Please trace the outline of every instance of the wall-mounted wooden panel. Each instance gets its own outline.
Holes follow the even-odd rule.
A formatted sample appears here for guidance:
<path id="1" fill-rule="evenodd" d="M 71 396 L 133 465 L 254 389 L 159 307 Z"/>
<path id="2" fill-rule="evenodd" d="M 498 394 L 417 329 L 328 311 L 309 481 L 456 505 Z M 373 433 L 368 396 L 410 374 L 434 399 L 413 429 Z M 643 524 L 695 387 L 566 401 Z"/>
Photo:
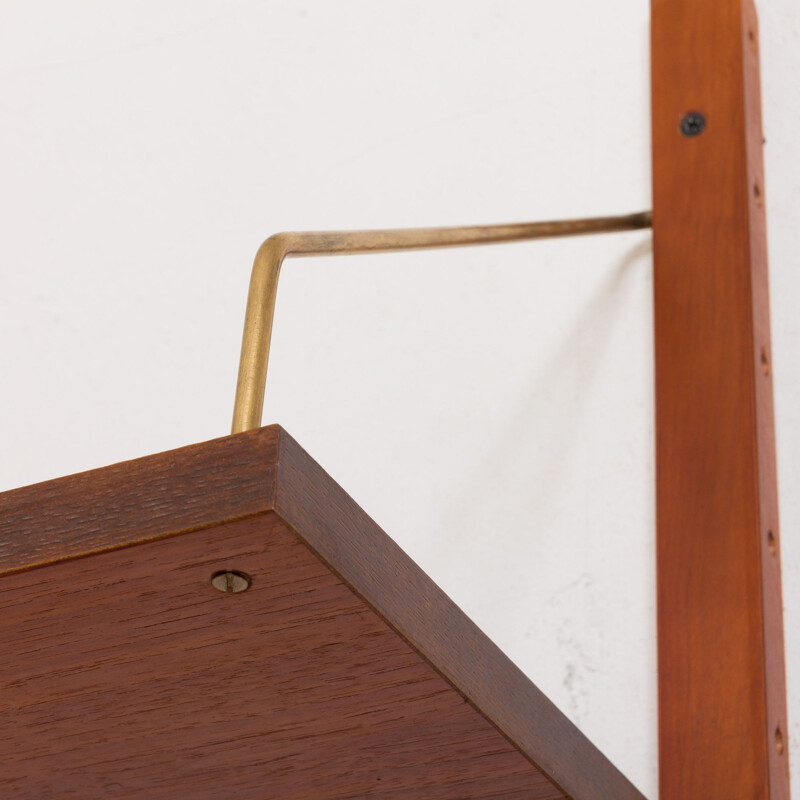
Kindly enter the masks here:
<path id="1" fill-rule="evenodd" d="M 654 0 L 652 7 L 652 53 L 657 471 L 657 520 L 660 779 L 661 800 L 789 798 L 789 782 L 770 346 L 757 21 L 751 0 Z"/>

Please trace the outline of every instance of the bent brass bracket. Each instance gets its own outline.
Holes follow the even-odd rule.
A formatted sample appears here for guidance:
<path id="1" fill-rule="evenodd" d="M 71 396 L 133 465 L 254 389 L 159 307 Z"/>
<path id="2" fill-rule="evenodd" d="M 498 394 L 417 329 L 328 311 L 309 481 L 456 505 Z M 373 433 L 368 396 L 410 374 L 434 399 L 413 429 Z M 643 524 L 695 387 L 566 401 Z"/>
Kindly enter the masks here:
<path id="1" fill-rule="evenodd" d="M 260 427 L 279 272 L 284 259 L 290 256 L 301 256 L 368 253 L 479 245 L 547 238 L 625 231 L 651 227 L 652 219 L 650 211 L 630 215 L 574 220 L 483 226 L 328 232 L 283 232 L 269 237 L 261 246 L 256 255 L 249 288 L 233 418 L 232 434 Z"/>

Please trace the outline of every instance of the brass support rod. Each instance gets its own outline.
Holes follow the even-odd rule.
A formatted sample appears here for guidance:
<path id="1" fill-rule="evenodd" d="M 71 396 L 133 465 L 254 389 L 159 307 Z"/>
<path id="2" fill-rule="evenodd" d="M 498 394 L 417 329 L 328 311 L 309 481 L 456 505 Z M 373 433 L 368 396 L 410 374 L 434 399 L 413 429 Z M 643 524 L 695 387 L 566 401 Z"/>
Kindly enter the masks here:
<path id="1" fill-rule="evenodd" d="M 284 259 L 290 256 L 301 256 L 368 253 L 491 244 L 526 240 L 624 231 L 652 227 L 650 211 L 625 216 L 504 225 L 330 232 L 284 232 L 269 237 L 260 247 L 255 258 L 249 289 L 232 427 L 233 434 L 260 427 L 266 381 L 270 343 L 279 274 Z"/>

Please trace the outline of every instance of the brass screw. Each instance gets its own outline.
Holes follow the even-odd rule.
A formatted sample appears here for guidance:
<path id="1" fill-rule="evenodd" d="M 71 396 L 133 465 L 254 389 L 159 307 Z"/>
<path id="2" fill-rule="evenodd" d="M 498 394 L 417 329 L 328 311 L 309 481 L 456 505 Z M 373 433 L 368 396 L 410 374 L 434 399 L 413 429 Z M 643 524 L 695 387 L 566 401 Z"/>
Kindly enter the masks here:
<path id="1" fill-rule="evenodd" d="M 233 571 L 225 571 L 214 574 L 211 579 L 211 585 L 220 592 L 229 593 L 237 593 L 242 592 L 248 589 L 251 583 L 251 579 L 242 573 Z"/>

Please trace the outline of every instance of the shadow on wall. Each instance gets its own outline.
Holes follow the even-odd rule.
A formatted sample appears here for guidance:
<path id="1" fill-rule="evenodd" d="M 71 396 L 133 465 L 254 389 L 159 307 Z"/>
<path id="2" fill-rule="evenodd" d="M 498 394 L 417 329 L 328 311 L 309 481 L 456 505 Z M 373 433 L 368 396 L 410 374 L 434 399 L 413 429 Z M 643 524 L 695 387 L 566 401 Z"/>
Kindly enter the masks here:
<path id="1" fill-rule="evenodd" d="M 476 497 L 480 497 L 488 474 L 500 474 L 509 462 L 516 462 L 536 440 L 531 435 L 546 430 L 548 438 L 546 452 L 558 452 L 561 456 L 536 465 L 537 495 L 555 498 L 567 496 L 565 482 L 571 456 L 582 446 L 581 417 L 588 419 L 592 413 L 591 402 L 576 402 L 567 413 L 558 399 L 569 393 L 573 372 L 565 367 L 580 349 L 582 343 L 591 338 L 593 350 L 603 352 L 611 345 L 614 327 L 621 317 L 625 300 L 624 285 L 635 274 L 631 271 L 652 255 L 652 239 L 646 239 L 629 250 L 620 260 L 577 317 L 578 321 L 543 367 L 532 376 L 528 391 L 521 395 L 516 412 L 503 416 L 501 426 L 492 437 L 493 451 L 474 461 L 472 473 L 461 482 L 460 500 L 452 504 L 453 511 L 441 526 L 446 530 L 459 531 L 467 522 Z M 605 378 L 600 359 L 588 359 L 580 365 L 580 386 L 582 394 L 590 398 L 592 387 Z M 439 540 L 434 558 L 442 558 L 451 543 Z"/>

